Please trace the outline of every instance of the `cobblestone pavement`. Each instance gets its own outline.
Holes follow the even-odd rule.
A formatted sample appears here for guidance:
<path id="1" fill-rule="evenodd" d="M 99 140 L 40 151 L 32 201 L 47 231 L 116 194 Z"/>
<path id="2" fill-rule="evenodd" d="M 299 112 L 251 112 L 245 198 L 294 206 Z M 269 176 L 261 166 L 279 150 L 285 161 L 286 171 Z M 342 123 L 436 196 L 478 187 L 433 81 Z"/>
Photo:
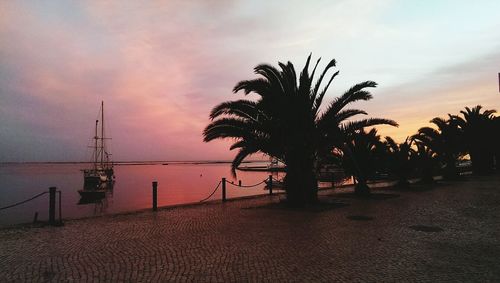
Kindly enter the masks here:
<path id="1" fill-rule="evenodd" d="M 322 282 L 342 281 L 355 282 L 404 281 L 434 282 L 453 281 L 500 282 L 500 176 L 491 177 L 471 178 L 463 182 L 442 184 L 425 191 L 390 191 L 400 195 L 396 198 L 363 200 L 343 197 L 338 194 L 324 195 L 321 199 L 347 203 L 347 206 L 318 210 L 296 211 L 265 205 L 279 200 L 277 196 L 201 205 L 161 210 L 156 213 L 148 212 L 66 221 L 65 227 L 23 228 L 0 229 L 0 282 L 35 281 L 69 281 L 132 282 L 155 281 L 253 281 Z"/>

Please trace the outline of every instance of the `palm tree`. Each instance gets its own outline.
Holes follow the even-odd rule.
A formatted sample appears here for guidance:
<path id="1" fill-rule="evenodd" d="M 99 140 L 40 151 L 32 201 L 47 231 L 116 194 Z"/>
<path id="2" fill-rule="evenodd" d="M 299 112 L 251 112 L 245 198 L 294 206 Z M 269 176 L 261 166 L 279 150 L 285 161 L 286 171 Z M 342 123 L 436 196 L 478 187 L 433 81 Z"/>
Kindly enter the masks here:
<path id="1" fill-rule="evenodd" d="M 373 178 L 380 167 L 385 149 L 384 145 L 381 141 L 376 129 L 374 128 L 367 132 L 363 129 L 348 134 L 346 140 L 345 146 L 342 151 L 335 151 L 334 153 L 342 166 L 346 174 L 355 177 L 355 193 L 360 196 L 368 195 L 370 191 L 367 181 Z"/>
<path id="2" fill-rule="evenodd" d="M 385 137 L 385 142 L 387 150 L 386 159 L 387 160 L 386 165 L 391 173 L 396 177 L 398 181 L 397 185 L 401 187 L 406 187 L 410 184 L 408 180 L 413 171 L 415 167 L 414 160 L 415 150 L 412 149 L 413 140 L 407 137 L 405 141 L 401 143 L 397 143 L 389 136 Z"/>
<path id="3" fill-rule="evenodd" d="M 494 118 L 493 113 L 496 113 L 496 110 L 485 110 L 481 113 L 482 105 L 478 105 L 472 108 L 465 107 L 465 110 L 459 111 L 464 117 L 454 116 L 463 131 L 466 148 L 470 156 L 472 164 L 472 169 L 474 174 L 486 174 L 492 171 L 494 163 L 494 139 L 490 134 L 494 132 L 493 123 Z"/>
<path id="4" fill-rule="evenodd" d="M 420 177 L 420 181 L 427 184 L 434 183 L 434 175 L 438 162 L 436 158 L 436 154 L 432 150 L 431 148 L 424 143 L 418 140 L 415 141 L 416 148 L 415 155 L 415 160 L 416 168 Z"/>
<path id="5" fill-rule="evenodd" d="M 376 87 L 376 82 L 367 81 L 355 85 L 342 95 L 336 98 L 322 111 L 321 106 L 328 88 L 339 72 L 333 73 L 321 89 L 323 81 L 328 71 L 336 65 L 335 59 L 329 62 L 314 84 L 313 79 L 320 60 L 318 59 L 311 73 L 309 74 L 310 54 L 303 69 L 298 78 L 293 63 L 279 63 L 280 70 L 268 64 L 259 65 L 253 69 L 259 78 L 239 82 L 234 88 L 233 93 L 243 90 L 246 95 L 253 93 L 258 95 L 256 100 L 240 100 L 224 102 L 214 107 L 210 115 L 212 121 L 204 130 L 204 141 L 208 142 L 215 139 L 233 139 L 234 143 L 229 149 L 239 149 L 232 163 L 232 171 L 235 176 L 235 170 L 247 156 L 260 152 L 280 160 L 287 166 L 287 173 L 284 181 L 287 197 L 287 201 L 290 205 L 299 206 L 317 201 L 317 187 L 316 170 L 318 166 L 319 154 L 330 151 L 335 147 L 342 147 L 346 133 L 366 127 L 381 124 L 398 125 L 394 121 L 386 119 L 366 119 L 355 121 L 347 121 L 355 116 L 368 113 L 358 109 L 344 109 L 347 105 L 360 100 L 369 100 L 373 96 L 365 89 Z"/>
<path id="6" fill-rule="evenodd" d="M 437 117 L 432 119 L 430 122 L 434 124 L 437 128 L 437 129 L 430 127 L 421 127 L 418 131 L 412 138 L 419 141 L 435 154 L 438 159 L 444 166 L 444 177 L 448 179 L 458 179 L 459 173 L 456 166 L 456 162 L 460 156 L 464 154 L 465 149 L 463 143 L 463 135 L 462 130 L 459 126 L 460 123 L 455 116 L 448 114 L 449 118 L 445 119 Z"/>

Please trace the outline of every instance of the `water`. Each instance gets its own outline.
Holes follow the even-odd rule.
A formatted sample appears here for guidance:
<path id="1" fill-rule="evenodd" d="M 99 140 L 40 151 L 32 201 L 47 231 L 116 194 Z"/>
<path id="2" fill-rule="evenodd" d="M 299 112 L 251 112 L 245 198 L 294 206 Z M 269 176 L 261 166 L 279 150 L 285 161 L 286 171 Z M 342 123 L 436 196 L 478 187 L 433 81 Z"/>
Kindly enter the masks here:
<path id="1" fill-rule="evenodd" d="M 163 206 L 187 203 L 198 202 L 206 197 L 212 192 L 223 177 L 238 183 L 231 176 L 229 164 L 189 164 L 171 163 L 166 165 L 154 164 L 116 165 L 115 170 L 116 181 L 112 191 L 108 192 L 105 198 L 95 203 L 79 204 L 80 198 L 78 191 L 83 188 L 83 174 L 81 170 L 86 165 L 78 164 L 0 164 L 0 208 L 29 198 L 41 192 L 48 191 L 48 187 L 55 186 L 62 191 L 62 205 L 63 219 L 76 218 L 138 210 L 152 207 L 152 181 L 158 181 L 158 206 Z M 16 207 L 0 211 L 0 226 L 32 222 L 36 211 L 40 214 L 38 220 L 46 220 L 48 216 L 48 193 L 34 200 Z M 227 197 L 231 198 L 268 193 L 264 189 L 265 183 L 253 188 L 240 188 L 227 184 Z M 260 182 L 267 178 L 270 173 L 264 172 L 247 172 L 238 171 L 237 179 L 242 180 L 242 185 L 252 185 Z M 222 199 L 220 187 L 210 200 Z"/>

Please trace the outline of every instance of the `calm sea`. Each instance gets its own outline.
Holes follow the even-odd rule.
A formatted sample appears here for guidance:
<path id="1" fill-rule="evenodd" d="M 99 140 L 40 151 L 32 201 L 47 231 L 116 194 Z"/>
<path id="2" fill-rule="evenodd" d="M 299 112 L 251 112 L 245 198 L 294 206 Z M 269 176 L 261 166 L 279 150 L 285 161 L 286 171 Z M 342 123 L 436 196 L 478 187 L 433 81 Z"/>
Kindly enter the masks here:
<path id="1" fill-rule="evenodd" d="M 115 165 L 115 172 L 116 180 L 112 190 L 107 193 L 105 198 L 92 203 L 82 203 L 78 191 L 83 188 L 83 174 L 80 170 L 85 168 L 86 164 L 0 164 L 0 208 L 5 206 L 22 201 L 47 190 L 53 185 L 62 191 L 62 209 L 63 219 L 77 218 L 151 208 L 152 198 L 152 181 L 158 181 L 158 205 L 162 206 L 187 203 L 198 202 L 206 197 L 212 192 L 223 177 L 235 182 L 240 179 L 243 185 L 252 185 L 265 180 L 270 173 L 264 172 L 246 172 L 238 171 L 237 180 L 231 178 L 230 164 L 221 164 L 171 163 L 167 165 L 157 164 Z M 0 226 L 32 222 L 37 211 L 39 220 L 48 220 L 48 193 L 30 202 L 11 208 L 0 211 Z M 254 188 L 238 188 L 228 184 L 226 195 L 230 198 L 268 193 L 262 184 Z M 222 198 L 220 188 L 209 200 L 214 200 Z"/>

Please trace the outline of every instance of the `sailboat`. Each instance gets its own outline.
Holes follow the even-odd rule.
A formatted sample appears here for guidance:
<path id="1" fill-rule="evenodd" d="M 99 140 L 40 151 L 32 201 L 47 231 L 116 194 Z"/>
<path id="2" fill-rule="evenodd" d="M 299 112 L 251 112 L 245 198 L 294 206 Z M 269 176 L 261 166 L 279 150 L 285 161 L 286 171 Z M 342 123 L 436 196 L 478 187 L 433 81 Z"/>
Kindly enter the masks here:
<path id="1" fill-rule="evenodd" d="M 100 116 L 101 120 L 96 120 L 95 127 L 95 134 L 93 138 L 93 145 L 90 147 L 93 148 L 92 161 L 92 165 L 90 169 L 83 169 L 84 179 L 84 189 L 79 191 L 79 192 L 82 197 L 90 194 L 104 194 L 108 187 L 112 186 L 114 179 L 113 163 L 110 159 L 111 154 L 107 151 L 106 144 L 106 140 L 110 138 L 105 138 L 104 123 L 104 103 L 101 102 Z"/>

